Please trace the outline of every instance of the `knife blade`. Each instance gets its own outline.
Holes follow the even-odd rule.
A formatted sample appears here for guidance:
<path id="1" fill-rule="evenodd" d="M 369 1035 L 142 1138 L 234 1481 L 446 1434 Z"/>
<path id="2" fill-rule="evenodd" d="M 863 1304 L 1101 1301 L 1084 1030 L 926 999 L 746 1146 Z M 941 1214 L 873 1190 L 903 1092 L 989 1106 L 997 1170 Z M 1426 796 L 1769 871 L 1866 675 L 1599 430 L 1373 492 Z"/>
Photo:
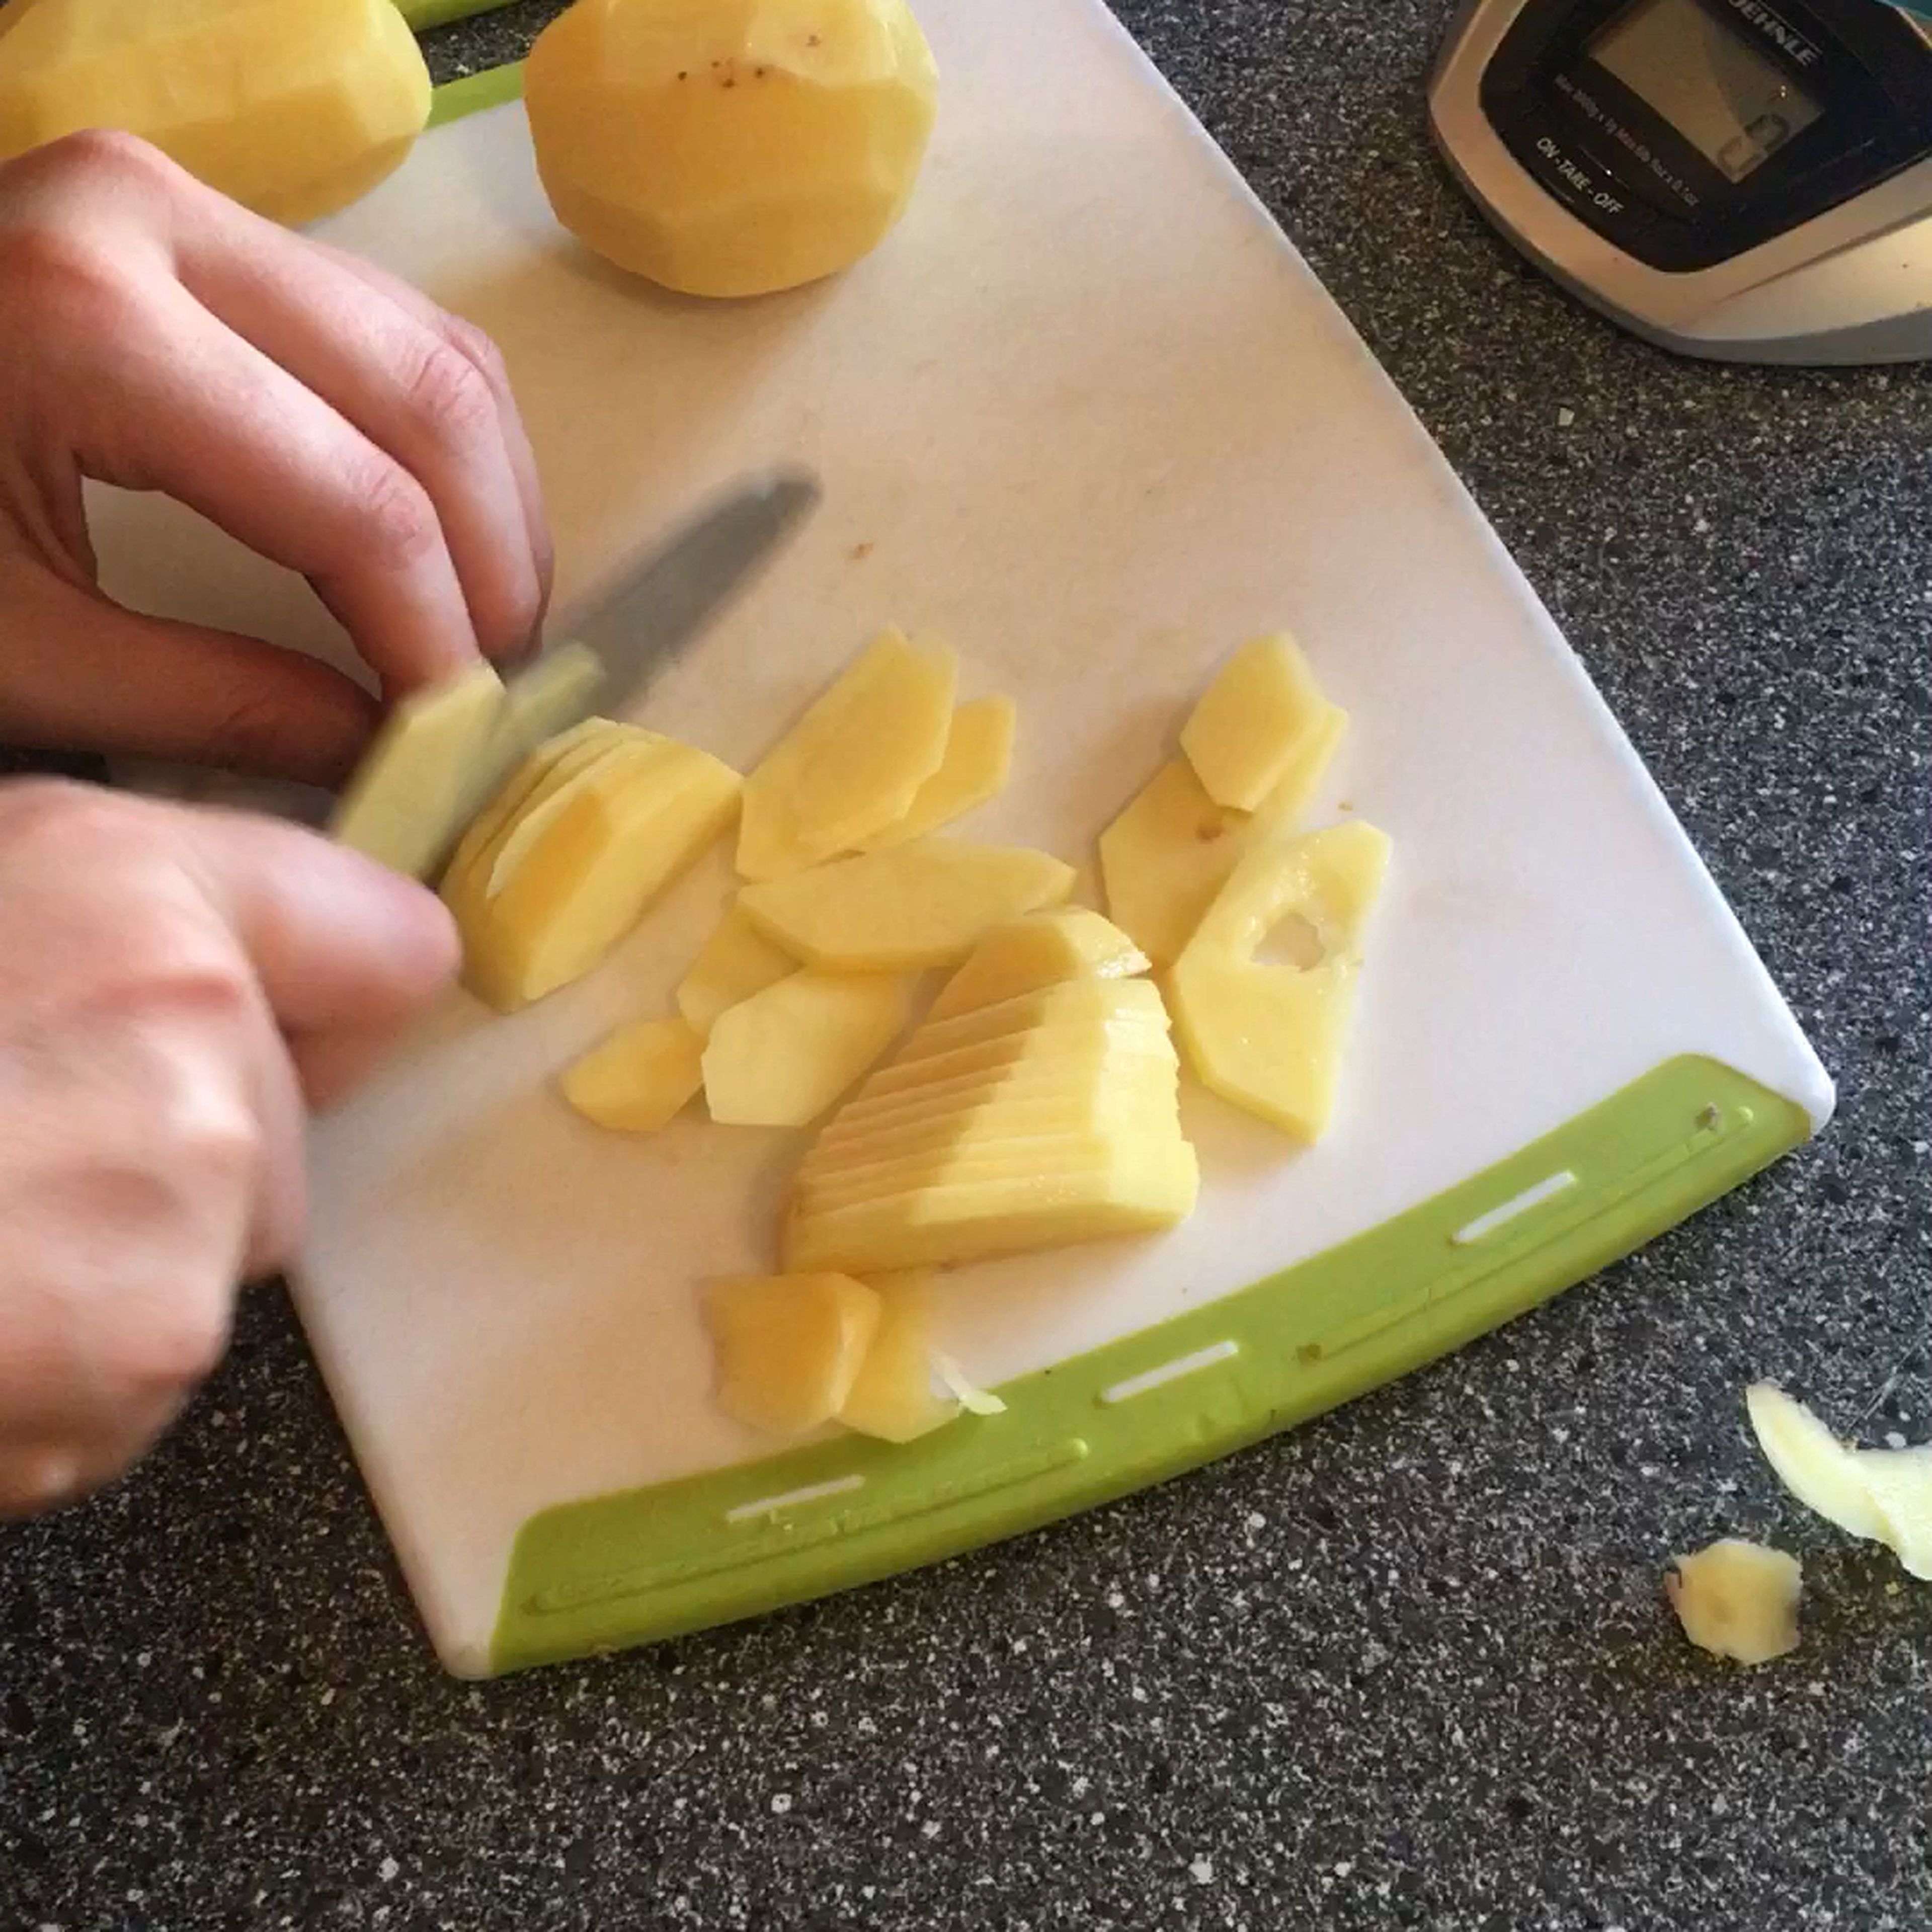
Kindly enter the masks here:
<path id="1" fill-rule="evenodd" d="M 476 814 L 539 742 L 589 717 L 600 704 L 613 711 L 634 701 L 657 674 L 676 658 L 815 507 L 821 494 L 814 476 L 791 469 L 760 476 L 710 502 L 626 571 L 532 664 L 503 685 L 483 665 L 398 705 L 344 792 L 329 827 L 334 838 L 397 869 L 420 878 L 433 877 Z"/>

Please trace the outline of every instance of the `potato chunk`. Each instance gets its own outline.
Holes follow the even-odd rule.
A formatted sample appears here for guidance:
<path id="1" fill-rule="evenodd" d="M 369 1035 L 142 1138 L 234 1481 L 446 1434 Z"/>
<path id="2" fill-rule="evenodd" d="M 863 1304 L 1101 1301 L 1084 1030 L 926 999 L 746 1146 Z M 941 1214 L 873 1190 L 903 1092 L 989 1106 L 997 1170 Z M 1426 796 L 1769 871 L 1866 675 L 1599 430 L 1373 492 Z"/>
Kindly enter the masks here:
<path id="1" fill-rule="evenodd" d="M 1233 653 L 1202 698 L 1181 731 L 1181 747 L 1208 796 L 1219 806 L 1252 813 L 1261 808 L 1324 724 L 1330 707 L 1298 646 L 1286 634 L 1256 639 Z"/>
<path id="2" fill-rule="evenodd" d="M 725 1279 L 712 1283 L 706 1298 L 706 1316 L 716 1346 L 718 1402 L 733 1418 L 764 1432 L 797 1436 L 833 1420 L 848 1400 L 880 1318 L 880 1298 L 862 1282 L 835 1272 Z"/>
<path id="3" fill-rule="evenodd" d="M 880 1300 L 880 1319 L 862 1364 L 836 1419 L 854 1431 L 893 1442 L 908 1442 L 959 1418 L 962 1403 L 935 1388 L 938 1376 L 932 1342 L 932 1290 L 928 1276 L 916 1272 L 874 1277 L 868 1283 Z"/>
<path id="4" fill-rule="evenodd" d="M 1798 1609 L 1802 1593 L 1802 1569 L 1797 1560 L 1783 1552 L 1737 1539 L 1724 1539 L 1691 1556 L 1678 1556 L 1665 1580 L 1666 1592 L 1690 1642 L 1708 1652 L 1750 1666 L 1768 1661 L 1795 1649 L 1800 1641 Z"/>
<path id="5" fill-rule="evenodd" d="M 560 1084 L 564 1097 L 574 1111 L 597 1124 L 621 1132 L 650 1133 L 664 1128 L 697 1093 L 701 1084 L 700 1042 L 694 1031 L 680 1018 L 645 1019 L 619 1028 L 566 1070 Z"/>

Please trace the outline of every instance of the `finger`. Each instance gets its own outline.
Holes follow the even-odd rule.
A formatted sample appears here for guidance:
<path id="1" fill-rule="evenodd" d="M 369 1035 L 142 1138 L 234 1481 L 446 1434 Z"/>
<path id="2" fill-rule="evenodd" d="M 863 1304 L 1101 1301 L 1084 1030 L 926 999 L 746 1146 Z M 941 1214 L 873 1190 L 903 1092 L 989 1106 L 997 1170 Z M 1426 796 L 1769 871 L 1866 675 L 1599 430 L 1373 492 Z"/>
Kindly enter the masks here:
<path id="1" fill-rule="evenodd" d="M 312 390 L 417 480 L 435 507 L 480 646 L 491 657 L 523 654 L 535 640 L 545 590 L 521 477 L 506 425 L 518 424 L 513 404 L 483 366 L 496 360 L 488 345 L 459 346 L 452 320 L 432 309 L 421 314 L 296 236 L 212 198 L 177 242 L 177 261 L 184 286 L 221 322 Z"/>
<path id="2" fill-rule="evenodd" d="M 348 251 L 312 241 L 306 244 L 335 262 L 346 272 L 386 295 L 428 327 L 446 334 L 478 368 L 498 399 L 500 418 L 511 464 L 516 476 L 532 550 L 537 561 L 546 609 L 554 583 L 554 548 L 536 458 L 502 356 L 488 334 L 465 320 L 443 310 L 412 284 Z"/>
<path id="3" fill-rule="evenodd" d="M 202 513 L 249 548 L 308 578 L 394 696 L 448 676 L 475 659 L 477 647 L 465 596 L 430 494 L 411 473 L 300 382 L 218 320 L 176 283 L 147 287 L 124 335 L 113 394 L 83 425 L 76 452 L 86 472 L 130 488 L 160 490 Z"/>
<path id="4" fill-rule="evenodd" d="M 193 763 L 331 784 L 344 777 L 368 742 L 376 718 L 373 703 L 352 682 L 311 658 L 230 633 L 138 615 L 23 558 L 0 562 L 0 595 L 8 610 L 8 638 L 0 653 L 0 742 L 73 751 L 98 751 Z"/>
<path id="5" fill-rule="evenodd" d="M 211 808 L 172 808 L 182 812 L 185 862 L 242 939 L 285 1040 L 310 1106 L 326 1106 L 340 1099 L 388 1042 L 451 982 L 460 960 L 454 928 L 445 906 L 425 888 L 303 829 Z"/>

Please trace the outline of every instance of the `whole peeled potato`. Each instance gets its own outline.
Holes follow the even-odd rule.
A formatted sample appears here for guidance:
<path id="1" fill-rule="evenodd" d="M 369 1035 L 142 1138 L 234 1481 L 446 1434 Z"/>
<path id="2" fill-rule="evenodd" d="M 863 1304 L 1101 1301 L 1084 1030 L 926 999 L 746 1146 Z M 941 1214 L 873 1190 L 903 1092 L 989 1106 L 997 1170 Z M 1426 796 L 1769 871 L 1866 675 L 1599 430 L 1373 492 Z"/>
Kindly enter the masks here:
<path id="1" fill-rule="evenodd" d="M 904 211 L 917 176 L 936 110 L 937 74 L 928 45 L 904 0 L 579 0 L 538 38 L 525 72 L 526 100 L 541 178 L 559 220 L 598 254 L 674 290 L 706 296 L 743 296 L 792 287 L 842 269 L 874 248 Z"/>

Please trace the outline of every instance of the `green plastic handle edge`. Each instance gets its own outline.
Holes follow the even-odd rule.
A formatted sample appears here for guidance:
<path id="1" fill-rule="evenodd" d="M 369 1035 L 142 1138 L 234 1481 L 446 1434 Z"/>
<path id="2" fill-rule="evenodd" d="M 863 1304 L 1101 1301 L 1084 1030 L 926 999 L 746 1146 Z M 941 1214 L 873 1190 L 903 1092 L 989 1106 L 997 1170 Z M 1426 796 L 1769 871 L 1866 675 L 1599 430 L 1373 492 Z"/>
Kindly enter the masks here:
<path id="1" fill-rule="evenodd" d="M 547 1509 L 522 1526 L 512 1553 L 490 1660 L 496 1673 L 662 1640 L 852 1587 L 1026 1531 L 1172 1477 L 1316 1415 L 1451 1352 L 1639 1247 L 1803 1142 L 1812 1127 L 1802 1107 L 1712 1059 L 1676 1058 L 1512 1156 L 1364 1234 L 1202 1308 L 1002 1387 L 1004 1415 L 965 1418 L 910 1445 L 890 1445 L 846 1433 L 747 1465 Z M 1520 1211 L 1483 1229 L 1478 1219 L 1527 1196 Z"/>
<path id="2" fill-rule="evenodd" d="M 419 33 L 501 8 L 510 3 L 510 0 L 394 0 L 395 5 L 412 29 Z"/>

